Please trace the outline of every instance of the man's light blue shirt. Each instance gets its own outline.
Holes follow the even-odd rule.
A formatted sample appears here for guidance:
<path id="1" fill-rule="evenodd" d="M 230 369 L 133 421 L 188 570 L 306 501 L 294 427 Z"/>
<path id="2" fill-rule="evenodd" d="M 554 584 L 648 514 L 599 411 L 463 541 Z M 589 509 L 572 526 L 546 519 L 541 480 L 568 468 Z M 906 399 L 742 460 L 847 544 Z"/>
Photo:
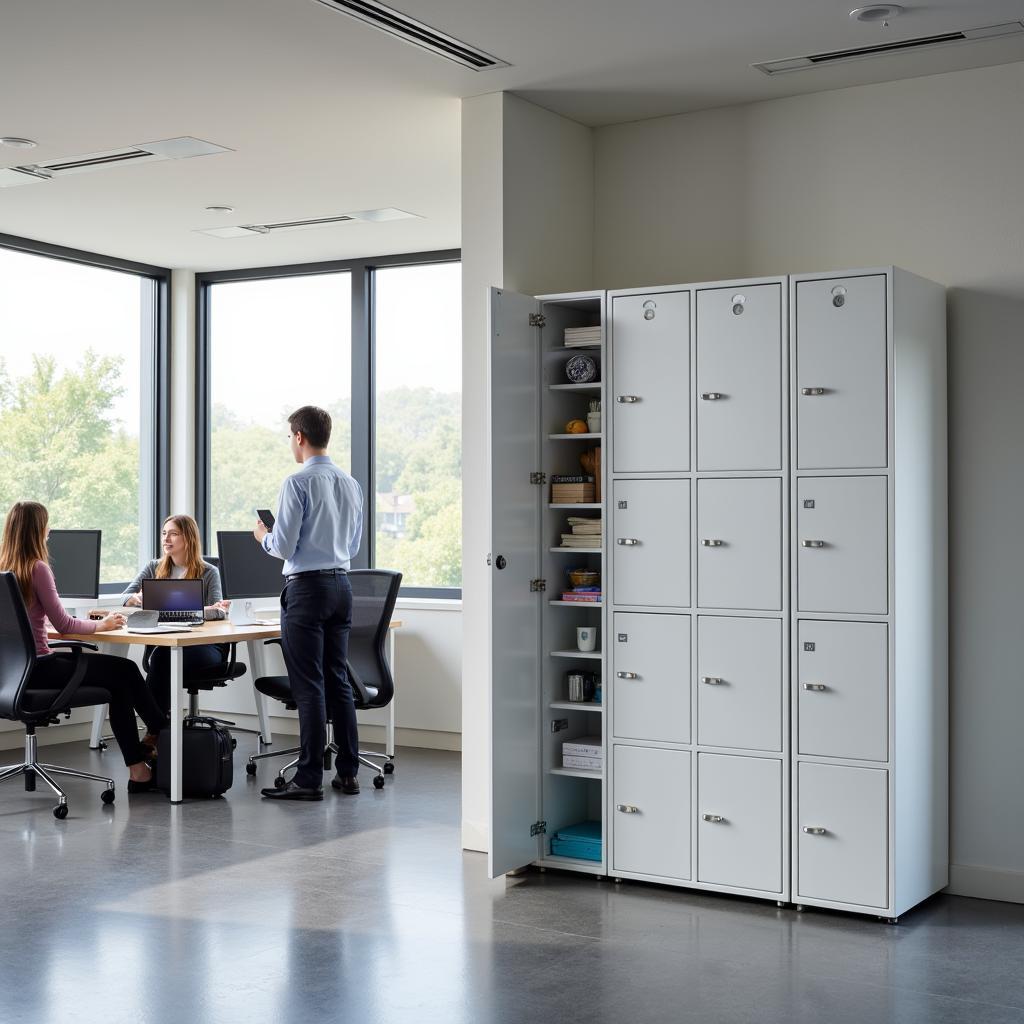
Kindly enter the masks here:
<path id="1" fill-rule="evenodd" d="M 308 457 L 299 471 L 287 478 L 282 486 L 274 529 L 263 538 L 262 546 L 268 554 L 284 559 L 283 575 L 321 569 L 348 568 L 360 545 L 363 513 L 363 498 L 360 485 L 326 455 Z"/>

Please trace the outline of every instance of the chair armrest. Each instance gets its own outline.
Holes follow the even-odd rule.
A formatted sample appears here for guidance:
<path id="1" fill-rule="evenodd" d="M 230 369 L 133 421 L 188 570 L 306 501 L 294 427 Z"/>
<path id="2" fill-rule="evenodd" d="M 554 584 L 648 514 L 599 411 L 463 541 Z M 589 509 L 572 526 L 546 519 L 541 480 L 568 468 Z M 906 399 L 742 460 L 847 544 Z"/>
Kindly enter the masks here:
<path id="1" fill-rule="evenodd" d="M 281 646 L 281 638 L 273 638 L 264 641 L 264 646 L 275 645 Z"/>
<path id="2" fill-rule="evenodd" d="M 46 714 L 55 715 L 67 709 L 66 705 L 79 687 L 85 675 L 87 667 L 83 652 L 87 648 L 98 649 L 93 645 L 82 642 L 68 641 L 63 641 L 48 645 L 52 647 L 70 647 L 73 658 L 73 666 L 72 673 L 68 681 L 49 707 Z"/>
<path id="3" fill-rule="evenodd" d="M 346 671 L 349 682 L 353 689 L 358 695 L 357 704 L 362 703 L 365 705 L 370 705 L 370 697 L 365 687 L 365 685 L 349 663 L 346 661 Z"/>
<path id="4" fill-rule="evenodd" d="M 53 641 L 48 643 L 48 647 L 52 649 L 61 648 L 68 648 L 74 650 L 85 650 L 98 651 L 99 649 L 97 645 L 91 643 L 79 641 Z"/>

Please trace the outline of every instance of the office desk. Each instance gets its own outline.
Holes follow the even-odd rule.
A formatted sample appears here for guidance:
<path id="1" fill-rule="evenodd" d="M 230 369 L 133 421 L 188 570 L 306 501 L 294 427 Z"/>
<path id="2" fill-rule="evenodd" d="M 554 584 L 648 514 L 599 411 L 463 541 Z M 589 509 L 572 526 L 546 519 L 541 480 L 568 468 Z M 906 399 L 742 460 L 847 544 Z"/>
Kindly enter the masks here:
<path id="1" fill-rule="evenodd" d="M 262 675 L 262 641 L 281 637 L 279 624 L 263 626 L 235 626 L 226 620 L 208 622 L 187 632 L 159 634 L 130 634 L 126 628 L 91 634 L 58 634 L 50 630 L 49 640 L 66 639 L 124 647 L 126 653 L 129 645 L 138 644 L 170 648 L 171 714 L 171 803 L 181 803 L 182 717 L 185 706 L 182 650 L 187 647 L 218 643 L 245 642 L 248 646 L 252 679 Z M 395 751 L 395 699 L 389 704 L 385 747 L 388 754 L 393 755 Z M 403 625 L 402 620 L 392 619 L 389 625 L 389 661 L 393 677 L 395 673 L 395 631 Z M 264 725 L 263 704 L 259 703 L 261 730 L 266 729 L 265 743 L 270 743 L 269 727 Z"/>

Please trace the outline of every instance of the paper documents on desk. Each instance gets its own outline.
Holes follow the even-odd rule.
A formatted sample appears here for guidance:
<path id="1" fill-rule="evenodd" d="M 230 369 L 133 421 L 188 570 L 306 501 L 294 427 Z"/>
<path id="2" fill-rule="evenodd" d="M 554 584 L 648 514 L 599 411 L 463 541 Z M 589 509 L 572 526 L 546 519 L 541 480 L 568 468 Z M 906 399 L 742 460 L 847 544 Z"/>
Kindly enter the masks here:
<path id="1" fill-rule="evenodd" d="M 235 626 L 254 625 L 279 625 L 279 619 L 273 619 L 258 617 L 253 613 L 253 601 L 233 600 L 229 608 L 228 617 L 230 623 Z"/>

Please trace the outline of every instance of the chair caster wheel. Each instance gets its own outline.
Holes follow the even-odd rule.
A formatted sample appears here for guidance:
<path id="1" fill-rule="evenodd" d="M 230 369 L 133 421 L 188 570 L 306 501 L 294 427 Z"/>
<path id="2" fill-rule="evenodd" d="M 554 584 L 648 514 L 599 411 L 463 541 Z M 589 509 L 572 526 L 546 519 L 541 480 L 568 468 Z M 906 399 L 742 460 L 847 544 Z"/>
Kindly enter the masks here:
<path id="1" fill-rule="evenodd" d="M 282 776 L 277 776 L 274 781 L 274 785 L 276 789 L 284 789 L 286 785 L 286 779 Z"/>
<path id="2" fill-rule="evenodd" d="M 233 736 L 231 741 L 232 749 L 233 750 L 237 749 L 237 739 Z"/>
<path id="3" fill-rule="evenodd" d="M 374 788 L 378 790 L 384 788 L 385 782 L 383 775 L 379 775 L 374 777 L 373 782 Z"/>
<path id="4" fill-rule="evenodd" d="M 53 808 L 53 814 L 56 819 L 61 820 L 66 819 L 69 812 L 67 804 L 60 804 Z"/>
<path id="5" fill-rule="evenodd" d="M 250 776 L 255 776 L 257 773 L 257 768 L 256 764 L 252 762 L 248 762 L 245 767 L 246 773 Z"/>
<path id="6" fill-rule="evenodd" d="M 106 741 L 102 740 L 99 742 L 98 749 L 104 751 L 108 749 L 108 745 Z"/>
<path id="7" fill-rule="evenodd" d="M 106 805 L 112 804 L 115 799 L 115 789 L 112 787 L 101 792 L 101 797 L 102 803 Z"/>
<path id="8" fill-rule="evenodd" d="M 395 770 L 395 766 L 391 761 L 383 765 L 383 770 L 384 774 L 390 775 L 394 774 Z"/>

